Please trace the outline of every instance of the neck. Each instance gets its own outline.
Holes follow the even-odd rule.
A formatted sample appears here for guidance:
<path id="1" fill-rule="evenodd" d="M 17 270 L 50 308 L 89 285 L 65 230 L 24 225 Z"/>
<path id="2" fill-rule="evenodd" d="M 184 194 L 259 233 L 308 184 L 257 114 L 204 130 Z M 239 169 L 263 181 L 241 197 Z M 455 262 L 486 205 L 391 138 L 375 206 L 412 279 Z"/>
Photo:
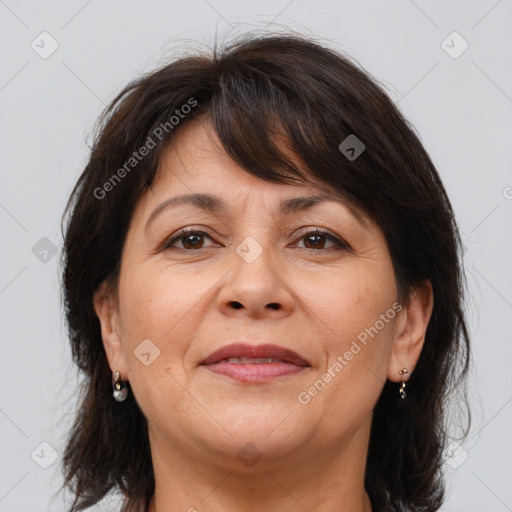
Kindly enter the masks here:
<path id="1" fill-rule="evenodd" d="M 368 422 L 348 440 L 334 449 L 332 444 L 317 445 L 294 450 L 285 457 L 272 458 L 271 454 L 265 455 L 251 468 L 245 468 L 236 457 L 231 462 L 228 458 L 212 457 L 208 459 L 203 451 L 200 457 L 191 453 L 180 453 L 170 447 L 150 429 L 150 439 L 155 477 L 155 489 L 148 512 L 202 512 L 208 510 L 221 510 L 225 512 L 266 512 L 271 509 L 283 512 L 336 512 L 348 510 L 352 512 L 372 512 L 371 502 L 364 488 L 364 475 L 371 420 L 370 416 Z"/>

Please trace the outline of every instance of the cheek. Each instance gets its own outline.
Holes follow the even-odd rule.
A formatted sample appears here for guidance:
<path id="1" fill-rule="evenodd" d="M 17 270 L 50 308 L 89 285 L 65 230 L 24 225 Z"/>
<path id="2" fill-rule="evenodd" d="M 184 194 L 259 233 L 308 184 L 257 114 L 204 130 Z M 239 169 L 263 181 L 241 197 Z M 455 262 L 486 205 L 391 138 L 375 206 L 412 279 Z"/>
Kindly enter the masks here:
<path id="1" fill-rule="evenodd" d="M 198 279 L 195 283 L 192 276 L 186 273 L 168 269 L 151 268 L 142 266 L 128 276 L 120 283 L 121 303 L 121 316 L 126 326 L 126 330 L 135 337 L 148 337 L 168 348 L 174 346 L 177 337 L 175 332 L 180 332 L 188 326 L 187 317 L 193 316 L 193 309 L 200 301 L 207 287 L 204 279 Z"/>
<path id="2" fill-rule="evenodd" d="M 123 348 L 129 368 L 130 385 L 144 414 L 162 428 L 174 415 L 162 414 L 162 406 L 166 410 L 173 409 L 177 414 L 183 406 L 183 387 L 186 383 L 186 374 L 183 361 L 197 328 L 195 317 L 198 304 L 205 292 L 205 279 L 198 279 L 196 284 L 191 276 L 183 273 L 141 265 L 131 273 L 128 266 L 125 275 L 121 276 L 119 287 L 121 300 L 120 305 L 123 339 Z"/>
<path id="3" fill-rule="evenodd" d="M 380 319 L 392 306 L 396 300 L 396 292 L 392 272 L 387 268 L 383 266 L 377 272 L 371 272 L 355 269 L 342 274 L 336 279 L 332 279 L 327 286 L 321 290 L 317 288 L 316 295 L 311 298 L 316 307 L 316 311 L 324 322 L 329 345 L 328 352 L 346 350 L 348 345 L 367 329 L 371 328 L 378 321 L 378 331 L 387 331 L 392 319 L 390 314 L 386 318 L 385 326 Z M 311 288 L 311 292 L 315 293 L 314 288 Z M 360 337 L 364 338 L 364 334 Z"/>
<path id="4" fill-rule="evenodd" d="M 385 268 L 379 275 L 354 271 L 331 283 L 328 298 L 321 297 L 318 287 L 316 296 L 310 296 L 310 300 L 317 306 L 315 312 L 321 321 L 317 323 L 324 353 L 324 366 L 319 368 L 320 378 L 312 381 L 309 389 L 304 390 L 311 399 L 313 410 L 318 407 L 318 412 L 328 410 L 327 416 L 335 423 L 344 422 L 348 410 L 353 421 L 355 415 L 361 417 L 369 413 L 376 402 L 386 380 L 387 369 L 394 333 L 396 292 L 392 272 L 390 280 Z"/>
<path id="5" fill-rule="evenodd" d="M 140 268 L 122 275 L 119 284 L 123 350 L 129 370 L 130 384 L 142 410 L 151 417 L 159 410 L 158 403 L 175 407 L 180 393 L 179 383 L 185 381 L 184 377 L 183 360 L 191 339 L 190 315 L 197 300 L 193 286 L 184 287 L 186 278 L 174 274 L 173 279 L 166 277 L 166 273 Z"/>

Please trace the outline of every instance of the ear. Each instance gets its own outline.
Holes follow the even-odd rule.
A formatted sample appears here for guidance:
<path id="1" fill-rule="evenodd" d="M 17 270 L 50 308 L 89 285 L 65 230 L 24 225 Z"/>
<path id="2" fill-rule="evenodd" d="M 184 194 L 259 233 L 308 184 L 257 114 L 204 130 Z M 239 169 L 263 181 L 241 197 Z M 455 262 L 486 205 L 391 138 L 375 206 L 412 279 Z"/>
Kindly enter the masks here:
<path id="1" fill-rule="evenodd" d="M 401 310 L 397 319 L 396 326 L 395 339 L 392 346 L 392 353 L 388 369 L 388 379 L 393 382 L 402 382 L 402 377 L 399 372 L 405 367 L 409 372 L 403 375 L 403 380 L 407 381 L 414 370 L 419 359 L 424 344 L 426 332 L 431 316 L 433 308 L 433 292 L 430 280 L 425 282 L 413 288 L 409 296 L 409 303 Z"/>
<path id="2" fill-rule="evenodd" d="M 101 331 L 104 349 L 111 369 L 113 371 L 120 371 L 122 380 L 127 380 L 128 368 L 122 348 L 121 335 L 121 324 L 119 320 L 119 315 L 117 303 L 114 292 L 105 280 L 96 290 L 93 297 L 93 306 L 101 325 Z"/>

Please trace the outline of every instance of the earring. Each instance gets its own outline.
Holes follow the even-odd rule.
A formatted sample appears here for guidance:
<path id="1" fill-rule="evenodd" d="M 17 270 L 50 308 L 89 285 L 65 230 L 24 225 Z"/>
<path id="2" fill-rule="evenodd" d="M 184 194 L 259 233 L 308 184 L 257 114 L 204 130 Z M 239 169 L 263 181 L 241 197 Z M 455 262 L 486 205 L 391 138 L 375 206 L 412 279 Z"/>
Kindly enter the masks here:
<path id="1" fill-rule="evenodd" d="M 399 391 L 402 399 L 406 398 L 407 394 L 406 396 L 405 389 L 406 383 L 403 378 L 404 375 L 410 372 L 405 368 L 401 369 L 399 372 L 402 377 L 402 382 L 401 387 Z"/>
<path id="2" fill-rule="evenodd" d="M 113 395 L 114 399 L 118 402 L 122 402 L 126 399 L 128 394 L 128 390 L 126 386 L 122 382 L 119 371 L 115 371 L 113 374 L 112 379 Z"/>

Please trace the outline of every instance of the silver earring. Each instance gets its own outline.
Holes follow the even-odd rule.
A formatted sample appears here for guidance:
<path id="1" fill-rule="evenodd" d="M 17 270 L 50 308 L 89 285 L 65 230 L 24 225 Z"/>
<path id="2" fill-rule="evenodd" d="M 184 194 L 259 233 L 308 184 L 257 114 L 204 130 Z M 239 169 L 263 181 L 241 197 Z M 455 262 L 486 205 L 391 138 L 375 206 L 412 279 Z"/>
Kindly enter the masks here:
<path id="1" fill-rule="evenodd" d="M 115 371 L 113 374 L 112 379 L 113 395 L 114 399 L 118 402 L 123 402 L 127 398 L 128 392 L 127 386 L 124 384 L 122 382 L 119 371 Z"/>
<path id="2" fill-rule="evenodd" d="M 403 374 L 404 375 L 410 372 L 405 368 L 399 371 L 399 372 L 402 377 L 402 382 L 400 390 L 399 390 L 401 398 L 404 399 L 405 399 L 407 395 L 406 396 L 405 389 L 406 383 L 403 378 Z"/>

